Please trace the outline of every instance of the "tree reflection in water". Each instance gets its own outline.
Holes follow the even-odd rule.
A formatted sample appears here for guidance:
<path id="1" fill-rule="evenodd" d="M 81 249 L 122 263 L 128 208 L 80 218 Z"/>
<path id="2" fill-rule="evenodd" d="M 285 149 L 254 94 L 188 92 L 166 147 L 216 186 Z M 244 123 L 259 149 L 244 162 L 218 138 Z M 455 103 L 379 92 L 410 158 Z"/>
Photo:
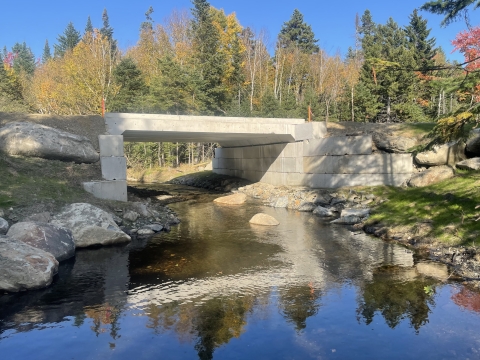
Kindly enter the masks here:
<path id="1" fill-rule="evenodd" d="M 434 298 L 435 291 L 434 291 L 435 280 L 422 278 L 418 276 L 414 269 L 405 269 L 394 267 L 384 267 L 376 270 L 373 275 L 373 280 L 367 283 L 362 287 L 363 295 L 363 299 L 359 300 L 359 306 L 357 310 L 357 315 L 359 322 L 362 317 L 367 325 L 371 324 L 376 313 L 380 312 L 389 327 L 394 328 L 407 318 L 414 329 L 418 333 L 421 327 L 428 323 L 428 317 L 431 310 L 435 305 Z M 434 290 L 433 291 L 426 291 L 427 286 Z"/>
<path id="2" fill-rule="evenodd" d="M 480 294 L 477 289 L 477 291 L 470 289 L 466 287 L 462 287 L 461 291 L 451 296 L 454 303 L 463 308 L 473 312 L 480 313 Z"/>
<path id="3" fill-rule="evenodd" d="M 321 292 L 315 289 L 310 285 L 296 286 L 289 287 L 280 292 L 280 303 L 279 305 L 282 313 L 288 322 L 294 324 L 297 331 L 300 331 L 306 328 L 306 321 L 308 317 L 315 316 L 318 312 L 320 306 L 317 300 L 321 297 Z"/>

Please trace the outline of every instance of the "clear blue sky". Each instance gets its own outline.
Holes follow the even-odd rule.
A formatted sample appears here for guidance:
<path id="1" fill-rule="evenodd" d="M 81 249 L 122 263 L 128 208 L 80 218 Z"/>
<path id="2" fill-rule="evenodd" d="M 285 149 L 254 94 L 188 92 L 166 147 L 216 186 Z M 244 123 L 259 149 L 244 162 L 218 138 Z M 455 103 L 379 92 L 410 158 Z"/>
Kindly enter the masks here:
<path id="1" fill-rule="evenodd" d="M 26 42 L 32 49 L 36 57 L 40 57 L 46 38 L 53 46 L 58 35 L 63 32 L 68 22 L 72 21 L 77 29 L 83 33 L 87 18 L 90 14 L 94 27 L 102 27 L 101 15 L 104 8 L 108 11 L 111 25 L 114 29 L 114 34 L 122 50 L 136 43 L 140 24 L 145 19 L 144 14 L 151 4 L 155 11 L 152 18 L 159 23 L 175 9 L 188 9 L 192 7 L 190 0 L 138 0 L 134 1 L 112 0 L 92 0 L 68 1 L 48 0 L 44 1 L 30 0 L 5 0 L 1 7 L 2 19 L 0 23 L 0 46 L 10 49 L 15 42 Z M 385 23 L 390 16 L 401 25 L 408 24 L 408 15 L 416 8 L 420 7 L 426 0 L 383 1 L 379 0 L 298 0 L 294 1 L 284 0 L 243 0 L 239 1 L 225 0 L 210 0 L 211 5 L 217 8 L 223 8 L 226 13 L 236 12 L 238 18 L 244 27 L 249 26 L 257 30 L 264 29 L 269 33 L 270 39 L 273 43 L 283 23 L 289 19 L 294 9 L 298 8 L 304 15 L 305 21 L 311 25 L 322 48 L 333 54 L 338 51 L 343 55 L 353 43 L 355 13 L 361 14 L 368 8 L 371 12 L 376 23 Z M 450 54 L 452 47 L 450 42 L 459 31 L 466 28 L 465 23 L 461 21 L 440 29 L 441 16 L 421 12 L 421 16 L 428 19 L 432 34 L 437 40 L 437 44 L 443 47 L 449 58 L 460 60 L 464 59 L 458 54 Z M 480 9 L 470 12 L 471 25 L 480 25 Z"/>

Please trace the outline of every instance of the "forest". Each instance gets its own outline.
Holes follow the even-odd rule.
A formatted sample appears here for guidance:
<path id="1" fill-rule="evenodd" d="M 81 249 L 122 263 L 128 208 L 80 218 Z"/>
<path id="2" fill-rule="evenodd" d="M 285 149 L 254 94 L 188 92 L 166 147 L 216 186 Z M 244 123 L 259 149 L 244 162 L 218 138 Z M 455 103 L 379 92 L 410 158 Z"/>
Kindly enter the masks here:
<path id="1" fill-rule="evenodd" d="M 192 9 L 172 12 L 165 21 L 158 23 L 153 20 L 154 9 L 150 7 L 145 14 L 145 21 L 139 25 L 139 35 L 135 45 L 127 49 L 119 49 L 106 9 L 102 15 L 102 28 L 94 28 L 89 17 L 82 33 L 70 22 L 51 47 L 47 40 L 40 60 L 36 58 L 26 43 L 17 43 L 9 50 L 5 46 L 0 54 L 0 111 L 66 115 L 90 115 L 102 113 L 102 102 L 108 112 L 124 112 L 290 118 L 310 118 L 314 121 L 406 122 L 437 122 L 436 132 L 447 139 L 460 136 L 466 123 L 477 122 L 480 99 L 480 26 L 472 27 L 458 34 L 451 44 L 466 58 L 462 64 L 449 61 L 430 33 L 428 23 L 415 8 L 412 12 L 407 26 L 401 27 L 392 17 L 384 24 L 376 23 L 369 9 L 352 20 L 352 32 L 355 36 L 346 56 L 331 54 L 320 48 L 310 25 L 305 22 L 300 11 L 295 9 L 277 36 L 272 50 L 266 33 L 242 26 L 235 13 L 229 14 L 213 7 L 205 0 L 192 0 Z M 130 166 L 152 167 L 199 163 L 211 157 L 214 144 L 184 143 L 126 144 L 126 154 Z M 448 9 L 446 5 L 460 3 L 454 0 L 435 0 L 424 4 L 423 10 L 445 15 L 445 25 L 459 17 L 458 8 Z M 464 8 L 474 1 L 463 1 Z"/>

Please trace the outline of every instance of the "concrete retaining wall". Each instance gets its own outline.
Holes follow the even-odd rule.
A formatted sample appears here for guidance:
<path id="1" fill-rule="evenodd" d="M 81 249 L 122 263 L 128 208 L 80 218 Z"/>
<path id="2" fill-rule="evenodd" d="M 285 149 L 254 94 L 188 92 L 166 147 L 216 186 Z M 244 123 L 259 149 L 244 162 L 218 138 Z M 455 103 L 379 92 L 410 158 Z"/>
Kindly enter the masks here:
<path id="1" fill-rule="evenodd" d="M 214 172 L 246 179 L 255 182 L 259 181 L 275 185 L 304 186 L 315 188 L 334 188 L 348 186 L 373 185 L 388 185 L 399 186 L 410 178 L 413 168 L 413 162 L 411 154 L 372 154 L 372 136 L 334 137 L 319 139 L 312 139 L 299 142 L 257 146 L 220 148 L 216 149 L 213 165 Z"/>

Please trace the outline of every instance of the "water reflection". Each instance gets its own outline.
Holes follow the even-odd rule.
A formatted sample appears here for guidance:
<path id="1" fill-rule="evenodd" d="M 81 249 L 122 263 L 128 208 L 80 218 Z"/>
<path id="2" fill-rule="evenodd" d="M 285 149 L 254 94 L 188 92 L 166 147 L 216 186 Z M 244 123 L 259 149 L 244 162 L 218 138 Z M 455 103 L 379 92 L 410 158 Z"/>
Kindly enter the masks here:
<path id="1" fill-rule="evenodd" d="M 405 322 L 414 329 L 413 334 L 421 334 L 420 329 L 430 324 L 432 313 L 442 310 L 436 306 L 444 286 L 435 281 L 425 265 L 417 270 L 411 253 L 402 248 L 359 234 L 353 234 L 343 227 L 325 224 L 313 215 L 263 207 L 257 203 L 239 207 L 224 207 L 213 205 L 208 197 L 197 199 L 197 204 L 181 203 L 173 206 L 183 221 L 168 234 L 164 233 L 149 240 L 138 239 L 126 246 L 77 251 L 76 259 L 62 264 L 59 275 L 53 286 L 45 290 L 13 295 L 0 295 L 0 351 L 6 354 L 19 349 L 14 346 L 17 334 L 26 333 L 27 338 L 40 337 L 48 331 L 66 331 L 70 328 L 79 330 L 72 338 L 79 337 L 79 342 L 69 346 L 59 341 L 58 346 L 66 348 L 79 358 L 132 357 L 130 352 L 141 348 L 145 358 L 155 357 L 158 352 L 150 338 L 165 339 L 162 346 L 169 349 L 172 358 L 193 357 L 184 355 L 187 348 L 201 359 L 212 359 L 219 350 L 223 356 L 230 347 L 246 358 L 247 347 L 237 347 L 247 338 L 250 344 L 266 341 L 265 358 L 278 354 L 276 348 L 291 351 L 290 358 L 308 357 L 317 358 L 324 347 L 318 341 L 337 341 L 338 336 L 329 340 L 328 323 L 336 331 L 349 333 L 357 326 L 361 338 L 366 336 L 362 328 L 373 325 L 375 317 L 382 318 L 390 329 L 396 329 Z M 480 312 L 480 296 L 471 290 L 461 289 L 452 296 L 453 303 L 470 311 Z M 277 218 L 282 225 L 274 228 L 251 226 L 247 221 L 260 210 Z M 351 288 L 355 289 L 351 304 L 348 297 L 332 300 L 331 293 L 342 294 Z M 317 334 L 318 319 L 322 319 L 322 339 L 307 340 L 310 333 Z M 342 306 L 350 308 L 351 317 L 342 317 L 346 310 Z M 303 353 L 301 349 L 306 343 L 312 351 Z M 270 342 L 271 338 L 282 339 L 280 344 Z M 93 341 L 87 334 L 101 342 L 93 346 Z"/>

